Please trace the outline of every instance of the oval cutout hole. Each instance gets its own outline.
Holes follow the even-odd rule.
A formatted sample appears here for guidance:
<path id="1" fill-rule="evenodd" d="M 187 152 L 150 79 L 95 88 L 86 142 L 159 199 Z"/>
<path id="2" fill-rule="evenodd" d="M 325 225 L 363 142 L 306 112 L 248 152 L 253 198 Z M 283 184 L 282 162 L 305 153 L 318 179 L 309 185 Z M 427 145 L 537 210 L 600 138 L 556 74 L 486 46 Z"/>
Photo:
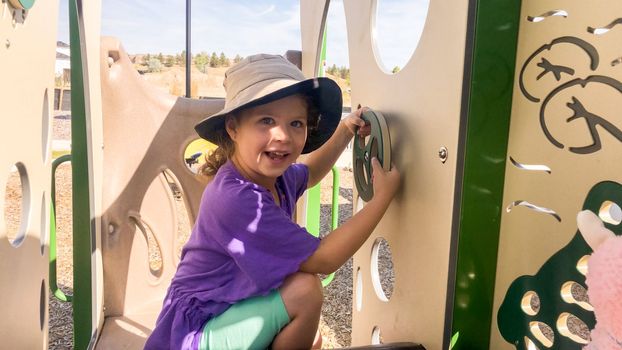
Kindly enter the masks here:
<path id="1" fill-rule="evenodd" d="M 371 337 L 371 345 L 379 345 L 383 343 L 381 334 L 380 329 L 378 326 L 374 326 Z"/>
<path id="2" fill-rule="evenodd" d="M 42 196 L 40 220 L 41 218 L 40 237 L 40 252 L 42 256 L 44 255 L 45 247 L 47 244 L 47 240 L 49 229 L 49 213 L 47 209 L 48 207 L 48 203 L 45 192 Z"/>
<path id="3" fill-rule="evenodd" d="M 45 280 L 42 280 L 40 291 L 40 327 L 41 331 L 43 331 L 46 324 L 46 320 L 47 302 L 48 298 L 47 295 L 47 290 Z"/>
<path id="4" fill-rule="evenodd" d="M 356 278 L 356 308 L 357 312 L 362 310 L 363 298 L 363 286 L 362 273 L 360 267 L 357 267 Z"/>
<path id="5" fill-rule="evenodd" d="M 527 338 L 529 337 L 524 337 L 525 345 L 526 350 L 539 350 L 539 349 L 531 339 Z"/>
<path id="6" fill-rule="evenodd" d="M 41 130 L 42 158 L 43 162 L 46 163 L 49 157 L 50 144 L 50 130 L 49 126 L 51 121 L 51 115 L 50 110 L 48 92 L 47 87 L 44 92 L 43 100 L 42 105 L 42 126 Z"/>
<path id="7" fill-rule="evenodd" d="M 607 223 L 614 225 L 619 225 L 622 221 L 622 210 L 619 205 L 613 202 L 609 201 L 604 201 L 599 210 L 599 216 L 601 220 Z"/>
<path id="8" fill-rule="evenodd" d="M 521 301 L 521 308 L 526 315 L 535 316 L 539 312 L 540 306 L 540 301 L 539 297 L 537 293 L 533 291 L 527 291 L 524 295 Z"/>
<path id="9" fill-rule="evenodd" d="M 543 345 L 549 349 L 554 343 L 554 333 L 552 328 L 545 323 L 541 322 L 532 321 L 529 325 L 530 331 L 535 338 Z"/>
<path id="10" fill-rule="evenodd" d="M 24 239 L 27 229 L 29 208 L 30 206 L 30 192 L 28 178 L 25 167 L 22 163 L 18 163 L 11 167 L 9 176 L 7 182 L 5 192 L 4 216 L 6 227 L 7 237 L 10 243 L 15 247 L 19 246 Z"/>
<path id="11" fill-rule="evenodd" d="M 556 324 L 557 329 L 562 336 L 566 337 L 579 344 L 588 344 L 590 339 L 589 335 L 590 331 L 588 326 L 584 322 L 574 315 L 566 312 L 559 315 Z"/>
<path id="12" fill-rule="evenodd" d="M 593 311 L 593 308 L 588 299 L 587 290 L 583 286 L 576 282 L 572 281 L 567 281 L 562 285 L 561 292 L 561 296 L 564 301 L 570 304 L 576 304 L 585 310 L 589 311 Z"/>
<path id="13" fill-rule="evenodd" d="M 170 169 L 166 169 L 161 173 L 167 183 L 175 205 L 175 220 L 176 224 L 175 255 L 177 261 L 181 258 L 181 254 L 183 247 L 189 239 L 191 233 L 192 225 L 191 221 L 192 219 L 186 206 L 186 197 L 182 187 L 178 179 Z"/>
<path id="14" fill-rule="evenodd" d="M 583 255 L 585 256 L 581 257 L 577 263 L 576 267 L 577 269 L 582 275 L 586 276 L 588 271 L 588 265 L 589 255 Z"/>
<path id="15" fill-rule="evenodd" d="M 391 251 L 388 242 L 383 238 L 377 238 L 372 248 L 371 265 L 371 278 L 373 286 L 377 296 L 381 301 L 388 302 L 392 295 L 394 287 L 394 275 Z"/>
<path id="16" fill-rule="evenodd" d="M 137 228 L 143 235 L 147 244 L 149 257 L 148 261 L 149 271 L 151 275 L 156 278 L 161 277 L 163 269 L 163 263 L 161 249 L 160 245 L 150 226 L 140 218 L 136 216 L 129 216 L 134 222 Z"/>

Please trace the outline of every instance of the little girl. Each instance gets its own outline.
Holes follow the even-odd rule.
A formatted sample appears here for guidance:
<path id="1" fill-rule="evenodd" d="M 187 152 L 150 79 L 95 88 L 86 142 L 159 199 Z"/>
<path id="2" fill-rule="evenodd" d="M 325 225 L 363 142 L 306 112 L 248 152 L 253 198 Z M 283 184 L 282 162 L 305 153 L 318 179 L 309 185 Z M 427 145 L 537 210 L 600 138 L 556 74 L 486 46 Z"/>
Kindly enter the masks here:
<path id="1" fill-rule="evenodd" d="M 311 347 L 318 327 L 323 295 L 318 275 L 333 273 L 356 252 L 369 236 L 386 210 L 399 185 L 399 174 L 395 169 L 385 173 L 376 158 L 372 160 L 374 196 L 357 214 L 322 240 L 314 237 L 292 220 L 297 200 L 305 190 L 317 184 L 330 170 L 357 130 L 361 136 L 369 135 L 369 128 L 360 117 L 361 108 L 341 120 L 341 90 L 332 80 L 325 78 L 305 79 L 299 69 L 280 56 L 261 54 L 245 58 L 226 72 L 224 85 L 227 92 L 225 108 L 195 126 L 199 135 L 219 146 L 208 158 L 202 172 L 212 178 L 202 197 L 199 214 L 190 238 L 183 250 L 180 263 L 166 295 L 155 329 L 147 341 L 145 349 L 302 349 Z M 302 153 L 310 153 L 302 163 L 294 163 Z"/>

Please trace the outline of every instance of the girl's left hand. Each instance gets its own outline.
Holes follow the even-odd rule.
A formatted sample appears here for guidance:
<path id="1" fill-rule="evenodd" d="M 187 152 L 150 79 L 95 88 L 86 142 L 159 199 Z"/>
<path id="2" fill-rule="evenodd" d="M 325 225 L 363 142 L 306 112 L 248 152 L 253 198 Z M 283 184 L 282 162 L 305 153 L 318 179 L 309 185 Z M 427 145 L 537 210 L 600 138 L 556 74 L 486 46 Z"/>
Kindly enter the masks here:
<path id="1" fill-rule="evenodd" d="M 370 135 L 371 130 L 371 126 L 365 123 L 365 121 L 361 118 L 361 114 L 370 109 L 367 107 L 359 107 L 358 109 L 350 114 L 340 121 L 347 127 L 353 137 L 357 132 L 359 136 L 364 137 Z"/>

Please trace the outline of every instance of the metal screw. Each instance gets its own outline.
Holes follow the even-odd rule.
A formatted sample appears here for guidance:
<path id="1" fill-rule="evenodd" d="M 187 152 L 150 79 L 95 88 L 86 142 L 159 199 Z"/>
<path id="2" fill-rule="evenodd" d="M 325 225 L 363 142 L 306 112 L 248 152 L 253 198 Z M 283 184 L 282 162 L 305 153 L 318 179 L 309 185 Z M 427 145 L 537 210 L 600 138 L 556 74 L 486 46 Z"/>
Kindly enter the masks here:
<path id="1" fill-rule="evenodd" d="M 439 158 L 443 164 L 444 163 L 445 163 L 447 159 L 448 155 L 448 151 L 446 147 L 444 146 L 442 146 L 439 150 L 438 154 Z"/>

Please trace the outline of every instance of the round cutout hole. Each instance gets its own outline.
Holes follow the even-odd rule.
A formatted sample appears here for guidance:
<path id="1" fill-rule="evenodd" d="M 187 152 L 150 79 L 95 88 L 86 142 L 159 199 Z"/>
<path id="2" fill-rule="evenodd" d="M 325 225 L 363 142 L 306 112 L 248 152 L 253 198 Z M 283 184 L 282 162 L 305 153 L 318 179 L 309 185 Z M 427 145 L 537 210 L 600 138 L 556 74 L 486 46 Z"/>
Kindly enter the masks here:
<path id="1" fill-rule="evenodd" d="M 217 146 L 203 139 L 196 139 L 187 145 L 184 154 L 184 158 L 183 160 L 187 167 L 190 171 L 196 174 L 199 170 L 201 166 L 205 163 L 205 156 L 215 150 Z"/>
<path id="2" fill-rule="evenodd" d="M 398 72 L 406 66 L 410 60 L 418 45 L 424 29 L 430 1 L 426 0 L 377 0 L 373 2 L 372 25 L 372 38 L 375 56 L 379 66 L 385 73 L 394 74 Z"/>

